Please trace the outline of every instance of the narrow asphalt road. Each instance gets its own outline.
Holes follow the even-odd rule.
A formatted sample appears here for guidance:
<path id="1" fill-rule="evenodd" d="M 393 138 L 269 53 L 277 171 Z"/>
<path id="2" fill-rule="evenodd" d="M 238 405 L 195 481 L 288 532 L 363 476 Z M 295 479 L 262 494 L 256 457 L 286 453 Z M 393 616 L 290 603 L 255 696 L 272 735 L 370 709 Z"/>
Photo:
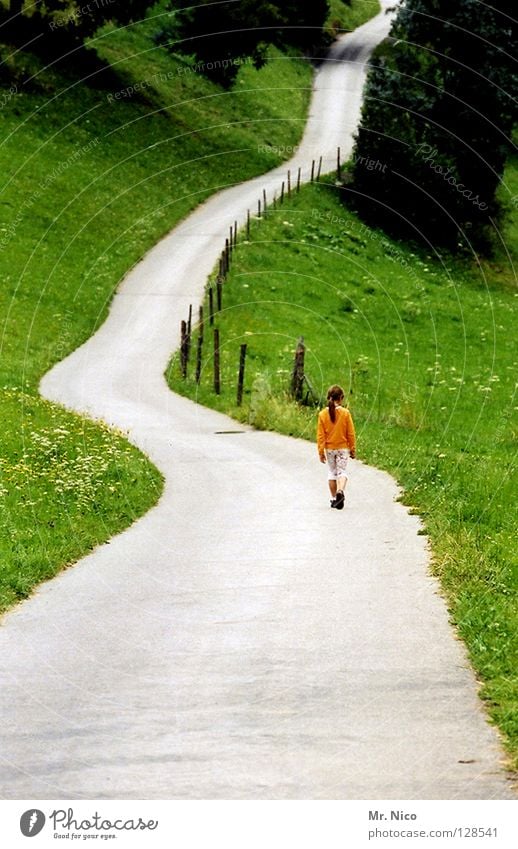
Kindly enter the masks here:
<path id="1" fill-rule="evenodd" d="M 0 752 L 1 794 L 4 798 L 327 799 L 511 798 L 496 732 L 485 722 L 463 648 L 455 639 L 435 581 L 429 577 L 425 539 L 417 534 L 420 523 L 395 501 L 396 486 L 389 476 L 355 461 L 346 510 L 329 511 L 324 472 L 310 443 L 247 429 L 169 392 L 162 373 L 178 342 L 178 325 L 189 303 L 199 299 L 231 221 L 242 221 L 265 187 L 270 194 L 288 169 L 302 165 L 306 179 L 312 158 L 324 155 L 324 172 L 333 167 L 338 143 L 346 157 L 357 121 L 366 61 L 372 48 L 388 30 L 388 18 L 380 16 L 337 44 L 317 75 L 308 126 L 298 153 L 288 165 L 254 181 L 224 190 L 194 212 L 132 270 L 114 301 L 108 319 L 92 339 L 45 377 L 40 388 L 46 397 L 124 428 L 166 475 L 166 490 L 160 504 L 125 532 L 37 591 L 33 597 L 5 617 L 0 631 L 1 695 Z"/>

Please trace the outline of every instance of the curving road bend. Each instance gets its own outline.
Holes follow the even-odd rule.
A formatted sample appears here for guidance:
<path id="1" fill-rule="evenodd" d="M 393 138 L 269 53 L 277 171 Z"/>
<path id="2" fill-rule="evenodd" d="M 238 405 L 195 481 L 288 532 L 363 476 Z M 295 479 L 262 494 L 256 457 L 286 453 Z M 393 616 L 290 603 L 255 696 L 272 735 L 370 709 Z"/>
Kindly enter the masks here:
<path id="1" fill-rule="evenodd" d="M 450 628 L 444 604 L 428 571 L 428 556 L 417 518 L 394 500 L 398 490 L 390 476 L 355 461 L 349 500 L 342 514 L 329 510 L 324 473 L 312 444 L 245 428 L 239 434 L 235 423 L 169 392 L 163 376 L 170 353 L 179 345 L 177 327 L 189 304 L 199 300 L 231 221 L 242 222 L 265 187 L 270 196 L 287 171 L 302 166 L 306 180 L 312 158 L 324 155 L 324 172 L 333 168 L 338 143 L 347 157 L 358 118 L 365 67 L 372 48 L 388 31 L 389 19 L 383 14 L 339 41 L 316 76 L 311 112 L 303 141 L 291 162 L 267 175 L 218 193 L 176 228 L 131 271 L 114 300 L 107 321 L 89 341 L 44 377 L 40 388 L 45 397 L 128 430 L 131 437 L 166 475 L 166 490 L 158 505 L 129 529 L 38 590 L 32 598 L 5 617 L 0 632 L 1 693 L 0 698 L 0 792 L 3 798 L 238 799 L 467 799 L 511 798 L 497 734 L 485 721 L 465 653 Z"/>

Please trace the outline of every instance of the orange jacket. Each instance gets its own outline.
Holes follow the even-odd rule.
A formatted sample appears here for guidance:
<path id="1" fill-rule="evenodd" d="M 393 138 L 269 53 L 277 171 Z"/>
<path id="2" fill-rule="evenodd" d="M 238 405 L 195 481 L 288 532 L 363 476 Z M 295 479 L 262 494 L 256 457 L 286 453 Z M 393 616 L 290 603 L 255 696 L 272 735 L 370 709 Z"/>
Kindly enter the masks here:
<path id="1" fill-rule="evenodd" d="M 335 410 L 336 416 L 334 424 L 331 420 L 328 408 L 327 407 L 320 412 L 318 417 L 317 436 L 317 444 L 319 455 L 323 454 L 325 449 L 335 450 L 348 448 L 354 454 L 356 449 L 354 424 L 350 413 L 345 407 L 337 406 Z"/>

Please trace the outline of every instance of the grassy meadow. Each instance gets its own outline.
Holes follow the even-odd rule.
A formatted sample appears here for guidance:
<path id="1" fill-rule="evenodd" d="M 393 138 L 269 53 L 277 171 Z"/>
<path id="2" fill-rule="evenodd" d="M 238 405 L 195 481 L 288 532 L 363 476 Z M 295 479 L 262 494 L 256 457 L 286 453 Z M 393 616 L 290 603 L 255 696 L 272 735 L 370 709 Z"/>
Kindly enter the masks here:
<path id="1" fill-rule="evenodd" d="M 339 201 L 333 179 L 304 187 L 263 218 L 252 221 L 250 240 L 241 234 L 223 290 L 223 308 L 214 322 L 221 332 L 222 392 L 214 395 L 211 350 L 206 346 L 200 383 L 196 384 L 192 363 L 186 381 L 181 378 L 177 354 L 170 363 L 169 380 L 173 389 L 256 427 L 314 440 L 316 408 L 296 405 L 288 396 L 294 349 L 300 335 L 306 343 L 306 371 L 316 396 L 322 398 L 331 383 L 344 385 L 358 433 L 358 457 L 368 463 L 391 472 L 404 489 L 404 502 L 421 515 L 433 549 L 433 567 L 441 582 L 452 616 L 482 683 L 481 695 L 505 739 L 514 769 L 518 766 L 518 565 L 515 540 L 516 365 L 515 328 L 517 298 L 511 254 L 517 250 L 517 212 L 501 234 L 501 244 L 492 259 L 454 258 L 392 241 L 381 232 L 367 227 Z M 236 406 L 236 380 L 240 344 L 248 343 L 244 401 Z M 515 195 L 518 168 L 509 167 L 505 181 Z"/>
<path id="2" fill-rule="evenodd" d="M 82 81 L 74 67 L 46 67 L 38 56 L 0 46 L 4 74 L 0 97 L 0 271 L 1 289 L 0 406 L 3 426 L 0 459 L 0 612 L 29 594 L 33 586 L 127 526 L 159 499 L 162 478 L 150 463 L 119 434 L 46 403 L 38 395 L 39 379 L 51 366 L 87 339 L 105 318 L 109 302 L 121 278 L 156 241 L 205 198 L 222 186 L 245 180 L 281 162 L 278 151 L 297 144 L 304 126 L 313 73 L 308 62 L 272 49 L 268 63 L 259 72 L 249 65 L 242 66 L 234 88 L 226 92 L 194 71 L 187 57 L 176 57 L 156 47 L 152 37 L 160 22 L 154 19 L 119 31 L 108 25 L 92 43 L 107 67 Z"/>
<path id="3" fill-rule="evenodd" d="M 0 406 L 4 430 L 0 455 L 0 612 L 27 596 L 35 585 L 127 526 L 156 502 L 162 489 L 161 475 L 122 435 L 44 402 L 37 393 L 39 379 L 50 367 L 86 340 L 104 320 L 111 299 L 123 275 L 168 231 L 202 201 L 222 187 L 248 179 L 279 164 L 298 142 L 304 128 L 312 81 L 312 67 L 306 59 L 271 48 L 266 65 L 259 70 L 244 62 L 233 87 L 225 91 L 196 71 L 194 60 L 158 48 L 155 38 L 164 21 L 160 2 L 142 22 L 120 29 L 107 24 L 89 43 L 100 62 L 81 73 L 79 60 L 73 53 L 68 64 L 45 63 L 41 56 L 0 43 L 0 301 L 2 320 L 0 335 Z M 342 27 L 353 28 L 379 11 L 377 0 L 333 1 Z"/>

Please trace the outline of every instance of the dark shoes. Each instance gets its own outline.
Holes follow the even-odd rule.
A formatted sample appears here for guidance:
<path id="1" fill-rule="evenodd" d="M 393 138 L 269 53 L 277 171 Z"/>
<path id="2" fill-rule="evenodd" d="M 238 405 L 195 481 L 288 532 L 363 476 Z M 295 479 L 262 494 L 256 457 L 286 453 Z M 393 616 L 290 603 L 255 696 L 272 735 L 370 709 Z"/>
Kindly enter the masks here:
<path id="1" fill-rule="evenodd" d="M 332 506 L 339 510 L 343 509 L 345 497 L 344 496 L 344 492 L 339 490 L 336 495 L 334 501 L 333 503 L 332 501 Z"/>

